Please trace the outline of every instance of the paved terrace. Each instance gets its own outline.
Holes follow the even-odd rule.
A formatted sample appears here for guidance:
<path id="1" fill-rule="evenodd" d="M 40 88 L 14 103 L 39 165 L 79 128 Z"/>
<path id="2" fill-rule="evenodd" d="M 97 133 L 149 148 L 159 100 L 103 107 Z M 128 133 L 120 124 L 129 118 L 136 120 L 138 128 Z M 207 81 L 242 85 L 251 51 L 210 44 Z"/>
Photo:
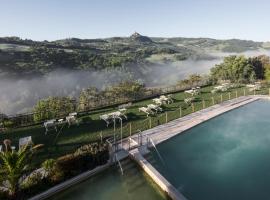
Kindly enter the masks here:
<path id="1" fill-rule="evenodd" d="M 142 144 L 146 144 L 147 138 L 151 138 L 156 145 L 167 140 L 201 123 L 217 116 L 221 114 L 242 106 L 260 99 L 265 98 L 269 99 L 269 96 L 261 96 L 258 95 L 254 96 L 245 96 L 241 97 L 221 103 L 193 113 L 167 123 L 142 132 Z M 140 137 L 136 134 L 123 140 L 123 148 L 128 151 L 138 146 L 138 138 Z"/>

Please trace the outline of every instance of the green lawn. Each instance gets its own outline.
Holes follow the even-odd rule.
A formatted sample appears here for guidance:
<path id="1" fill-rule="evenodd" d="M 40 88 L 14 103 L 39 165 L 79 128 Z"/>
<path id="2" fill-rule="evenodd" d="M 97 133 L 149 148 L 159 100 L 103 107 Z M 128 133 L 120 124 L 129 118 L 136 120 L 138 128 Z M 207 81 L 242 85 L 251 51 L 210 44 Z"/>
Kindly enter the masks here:
<path id="1" fill-rule="evenodd" d="M 38 125 L 29 127 L 9 130 L 0 135 L 0 142 L 5 139 L 11 139 L 13 145 L 17 146 L 19 138 L 31 135 L 34 143 L 37 144 L 44 144 L 45 146 L 44 150 L 38 156 L 37 163 L 47 158 L 54 158 L 68 153 L 72 151 L 83 143 L 90 143 L 101 139 L 100 137 L 101 133 L 103 137 L 113 136 L 113 123 L 108 128 L 104 122 L 98 118 L 102 114 L 118 110 L 115 106 L 110 108 L 93 111 L 89 115 L 79 116 L 79 120 L 84 121 L 78 126 L 74 125 L 69 128 L 65 125 L 62 130 L 58 135 L 54 130 L 45 135 L 45 129 L 42 125 Z M 167 121 L 169 121 L 191 113 L 193 110 L 191 105 L 187 106 L 184 102 L 184 99 L 191 96 L 183 92 L 173 94 L 174 103 L 166 105 L 163 108 L 164 112 L 155 116 L 151 116 L 151 124 L 149 118 L 143 113 L 138 112 L 138 108 L 146 105 L 152 103 L 152 99 L 142 101 L 134 103 L 127 111 L 128 120 L 123 122 L 123 135 L 126 136 L 138 132 L 138 129 L 143 130 L 156 126 L 160 124 L 166 123 L 166 112 L 167 114 Z M 201 89 L 201 94 L 196 97 L 196 101 L 194 103 L 194 110 L 196 111 L 203 108 L 203 99 L 205 102 L 205 107 L 211 106 L 213 102 L 212 96 L 215 104 L 229 99 L 229 94 L 230 92 L 231 99 L 236 97 L 236 90 L 237 92 L 237 96 L 243 96 L 245 89 L 247 95 L 253 93 L 248 93 L 248 89 L 242 88 L 232 89 L 228 92 L 212 94 L 210 91 L 213 89 L 213 86 L 209 86 Z M 257 91 L 257 94 L 268 94 L 268 89 L 264 87 L 261 91 Z M 120 123 L 117 123 L 117 127 L 116 132 L 119 137 L 120 134 Z M 181 115 L 180 115 L 180 106 L 181 108 Z"/>

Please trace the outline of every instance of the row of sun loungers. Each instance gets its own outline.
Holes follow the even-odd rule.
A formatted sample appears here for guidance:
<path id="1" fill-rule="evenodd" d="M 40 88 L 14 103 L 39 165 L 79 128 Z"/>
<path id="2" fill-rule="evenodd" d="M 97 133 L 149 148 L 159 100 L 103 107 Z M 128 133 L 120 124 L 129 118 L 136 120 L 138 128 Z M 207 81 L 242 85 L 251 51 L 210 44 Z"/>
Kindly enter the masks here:
<path id="1" fill-rule="evenodd" d="M 145 107 L 141 107 L 139 108 L 139 112 L 143 112 L 147 114 L 147 118 L 149 115 L 153 115 L 159 112 L 163 112 L 163 109 L 161 107 L 162 105 L 167 104 L 173 103 L 173 100 L 172 95 L 166 95 L 168 96 L 163 95 L 158 98 L 153 99 L 154 104 L 150 104 Z"/>
<path id="2" fill-rule="evenodd" d="M 255 82 L 255 84 L 247 84 L 246 86 L 249 90 L 250 91 L 257 91 L 261 89 L 261 83 L 259 82 Z"/>
<path id="3" fill-rule="evenodd" d="M 73 113 L 69 113 L 69 115 L 64 119 L 52 119 L 45 122 L 44 121 L 44 126 L 46 130 L 45 134 L 46 134 L 51 130 L 55 130 L 57 133 L 57 126 L 59 125 L 66 124 L 66 122 L 69 126 L 69 127 L 74 124 L 77 124 L 78 126 L 77 113 L 75 112 Z"/>
<path id="4" fill-rule="evenodd" d="M 211 93 L 224 92 L 228 91 L 230 89 L 237 88 L 241 85 L 238 84 L 224 83 L 220 85 L 215 87 L 214 88 L 211 92 Z"/>

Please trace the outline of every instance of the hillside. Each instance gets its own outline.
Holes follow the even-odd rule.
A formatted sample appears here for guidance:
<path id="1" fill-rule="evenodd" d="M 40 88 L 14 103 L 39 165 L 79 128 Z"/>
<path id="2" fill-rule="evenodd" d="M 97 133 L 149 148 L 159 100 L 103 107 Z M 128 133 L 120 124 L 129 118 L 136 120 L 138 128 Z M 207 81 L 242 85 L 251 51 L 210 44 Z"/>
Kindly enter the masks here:
<path id="1" fill-rule="evenodd" d="M 42 75 L 59 68 L 74 70 L 83 70 L 96 69 L 94 70 L 123 68 L 128 71 L 135 66 L 146 67 L 154 63 L 161 63 L 185 60 L 190 58 L 195 59 L 214 59 L 209 53 L 213 52 L 241 52 L 261 49 L 270 46 L 265 43 L 234 39 L 230 40 L 218 40 L 207 38 L 152 38 L 138 34 L 140 33 L 135 33 L 128 37 L 118 37 L 99 39 L 84 39 L 72 38 L 54 41 L 43 41 L 41 42 L 29 40 L 23 40 L 17 37 L 10 37 L 0 38 L 0 72 L 4 72 L 13 75 Z M 154 62 L 151 57 L 155 58 Z"/>

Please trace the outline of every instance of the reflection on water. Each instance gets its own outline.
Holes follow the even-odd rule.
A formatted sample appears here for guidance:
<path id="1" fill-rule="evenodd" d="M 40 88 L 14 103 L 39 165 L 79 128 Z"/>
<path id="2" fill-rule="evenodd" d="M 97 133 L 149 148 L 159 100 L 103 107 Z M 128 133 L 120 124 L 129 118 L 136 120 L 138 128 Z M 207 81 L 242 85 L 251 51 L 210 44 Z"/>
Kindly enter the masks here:
<path id="1" fill-rule="evenodd" d="M 125 160 L 122 163 L 124 170 L 124 175 L 121 175 L 118 168 L 109 169 L 104 172 L 97 175 L 84 182 L 73 187 L 50 199 L 51 200 L 163 200 L 167 198 L 165 196 L 157 187 L 133 162 Z"/>
<path id="2" fill-rule="evenodd" d="M 222 115 L 197 126 L 189 130 L 184 134 L 180 135 L 157 146 L 159 151 L 166 163 L 166 169 L 162 164 L 154 151 L 152 152 L 155 162 L 152 162 L 163 175 L 190 200 L 238 200 L 243 199 L 247 200 L 262 199 L 269 199 L 270 191 L 269 189 L 270 183 L 270 102 L 263 100 L 245 106 Z"/>

